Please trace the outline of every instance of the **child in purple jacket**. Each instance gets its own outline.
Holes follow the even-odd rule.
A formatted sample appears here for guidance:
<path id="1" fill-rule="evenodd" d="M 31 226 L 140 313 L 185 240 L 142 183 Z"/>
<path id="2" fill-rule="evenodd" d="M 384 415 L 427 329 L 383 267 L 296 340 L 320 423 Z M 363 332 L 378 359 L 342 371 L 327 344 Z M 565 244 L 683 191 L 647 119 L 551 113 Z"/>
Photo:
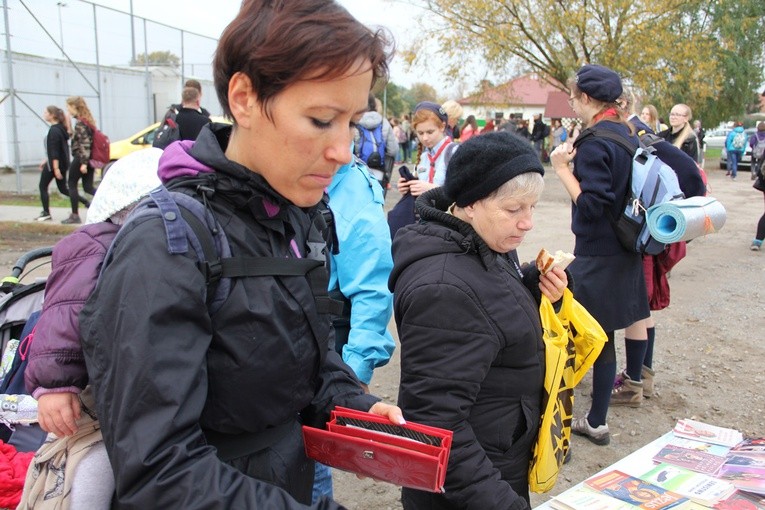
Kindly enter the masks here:
<path id="1" fill-rule="evenodd" d="M 38 402 L 38 420 L 41 427 L 59 438 L 47 440 L 34 459 L 49 466 L 37 469 L 55 469 L 59 460 L 42 461 L 44 449 L 61 448 L 55 442 L 68 441 L 67 450 L 72 449 L 73 442 L 88 431 L 82 431 L 85 421 L 90 425 L 95 419 L 93 396 L 87 397 L 88 376 L 80 340 L 79 313 L 96 286 L 102 263 L 113 240 L 132 207 L 160 183 L 157 173 L 158 160 L 163 151 L 151 148 L 131 154 L 113 165 L 103 180 L 88 211 L 87 224 L 61 240 L 53 247 L 52 270 L 47 280 L 42 313 L 31 335 L 25 381 L 26 388 Z M 81 457 L 75 471 L 71 465 L 64 473 L 62 497 L 69 498 L 70 508 L 109 508 L 114 483 L 107 457 L 101 437 L 87 436 L 88 453 Z M 42 497 L 45 491 L 37 490 L 28 478 L 24 491 L 30 493 L 25 508 L 34 506 L 37 496 Z M 88 478 L 82 483 L 75 483 L 79 477 Z M 81 420 L 84 411 L 91 419 Z M 97 424 L 92 428 L 100 434 Z"/>

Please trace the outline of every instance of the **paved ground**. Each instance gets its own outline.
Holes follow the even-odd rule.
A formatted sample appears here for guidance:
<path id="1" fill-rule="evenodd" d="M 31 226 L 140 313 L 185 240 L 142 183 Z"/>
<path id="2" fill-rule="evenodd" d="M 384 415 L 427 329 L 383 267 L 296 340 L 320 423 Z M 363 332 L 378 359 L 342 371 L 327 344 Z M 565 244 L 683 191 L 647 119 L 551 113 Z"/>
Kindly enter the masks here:
<path id="1" fill-rule="evenodd" d="M 9 221 L 34 222 L 36 217 L 41 213 L 41 206 L 28 207 L 20 206 L 10 206 L 4 205 L 0 207 L 0 221 Z M 38 194 L 39 170 L 35 168 L 27 170 L 21 172 L 21 192 L 27 194 Z M 4 171 L 0 171 L 0 190 L 8 192 L 18 192 L 18 181 L 15 173 L 7 173 Z M 60 221 L 69 216 L 69 208 L 60 208 L 52 207 L 51 212 L 54 221 Z M 52 183 L 49 190 L 53 192 L 57 187 Z"/>

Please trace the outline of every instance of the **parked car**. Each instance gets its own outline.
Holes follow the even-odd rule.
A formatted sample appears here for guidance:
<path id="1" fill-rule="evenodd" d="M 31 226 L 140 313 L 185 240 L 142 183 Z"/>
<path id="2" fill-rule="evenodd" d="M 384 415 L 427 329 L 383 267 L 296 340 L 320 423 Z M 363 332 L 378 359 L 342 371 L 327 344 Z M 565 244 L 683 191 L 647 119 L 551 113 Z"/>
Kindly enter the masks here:
<path id="1" fill-rule="evenodd" d="M 750 169 L 752 160 L 752 149 L 749 143 L 751 136 L 756 132 L 756 128 L 748 128 L 744 130 L 747 140 L 745 148 L 745 152 L 738 164 L 738 168 L 745 168 Z M 720 159 L 720 169 L 727 169 L 727 150 L 723 143 Z"/>
<path id="2" fill-rule="evenodd" d="M 110 163 L 106 165 L 104 172 L 108 171 L 110 164 L 119 159 L 135 151 L 151 147 L 158 129 L 162 123 L 157 122 L 146 127 L 134 134 L 124 139 L 110 143 Z M 220 116 L 211 116 L 213 122 L 231 123 L 230 121 Z"/>
<path id="3" fill-rule="evenodd" d="M 724 147 L 726 138 L 728 134 L 731 130 L 729 127 L 724 129 L 716 129 L 710 130 L 705 133 L 704 142 L 707 148 L 720 148 Z"/>

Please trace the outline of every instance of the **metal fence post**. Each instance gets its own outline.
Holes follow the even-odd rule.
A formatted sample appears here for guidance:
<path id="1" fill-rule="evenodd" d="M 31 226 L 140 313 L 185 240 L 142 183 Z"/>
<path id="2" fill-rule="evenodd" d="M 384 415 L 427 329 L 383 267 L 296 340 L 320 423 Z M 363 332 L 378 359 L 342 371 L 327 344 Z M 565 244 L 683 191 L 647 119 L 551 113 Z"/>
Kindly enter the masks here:
<path id="1" fill-rule="evenodd" d="M 10 98 L 12 125 L 12 140 L 14 159 L 14 164 L 16 175 L 16 179 L 17 193 L 21 193 L 22 189 L 20 159 L 16 105 L 16 94 L 13 77 L 12 55 L 9 20 L 8 13 L 8 4 L 7 0 L 3 0 L 3 6 L 6 46 L 6 58 L 8 78 L 9 94 Z"/>

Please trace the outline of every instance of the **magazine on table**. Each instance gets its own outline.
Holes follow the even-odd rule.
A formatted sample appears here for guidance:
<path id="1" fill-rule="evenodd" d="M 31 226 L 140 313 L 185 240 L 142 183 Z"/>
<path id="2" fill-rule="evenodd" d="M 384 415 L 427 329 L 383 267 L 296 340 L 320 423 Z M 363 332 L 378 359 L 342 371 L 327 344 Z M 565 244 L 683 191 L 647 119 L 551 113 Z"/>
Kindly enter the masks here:
<path id="1" fill-rule="evenodd" d="M 744 440 L 737 445 L 731 448 L 729 453 L 732 455 L 739 455 L 757 457 L 765 458 L 765 438 L 749 438 Z"/>
<path id="2" fill-rule="evenodd" d="M 600 492 L 645 510 L 660 510 L 679 507 L 690 500 L 676 493 L 617 470 L 613 470 L 590 478 L 584 482 L 587 486 Z"/>
<path id="3" fill-rule="evenodd" d="M 662 463 L 640 476 L 641 479 L 677 493 L 699 504 L 710 506 L 724 500 L 733 494 L 736 489 L 732 483 L 703 474 L 694 472 L 680 467 Z"/>
<path id="4" fill-rule="evenodd" d="M 673 434 L 673 437 L 668 442 L 668 444 L 680 447 L 703 452 L 722 457 L 725 457 L 730 452 L 731 448 L 726 446 L 708 443 L 697 439 L 689 439 L 677 436 Z"/>
<path id="5" fill-rule="evenodd" d="M 594 490 L 585 486 L 577 486 L 554 497 L 550 500 L 549 505 L 556 510 L 637 510 L 635 506 Z"/>
<path id="6" fill-rule="evenodd" d="M 713 454 L 698 450 L 685 448 L 671 444 L 667 444 L 653 457 L 653 461 L 657 463 L 665 463 L 685 468 L 696 472 L 714 476 L 726 462 L 726 457 Z"/>
<path id="7" fill-rule="evenodd" d="M 765 455 L 759 456 L 749 456 L 740 454 L 736 454 L 730 453 L 726 458 L 725 465 L 737 465 L 757 467 L 761 468 L 765 468 Z"/>
<path id="8" fill-rule="evenodd" d="M 743 437 L 740 431 L 728 428 L 720 427 L 689 419 L 680 419 L 673 430 L 673 432 L 676 436 L 731 447 L 735 446 L 743 441 Z"/>
<path id="9" fill-rule="evenodd" d="M 718 510 L 765 510 L 765 497 L 759 496 L 754 494 L 738 491 L 730 497 L 714 506 L 712 507 Z"/>
<path id="10" fill-rule="evenodd" d="M 749 466 L 724 465 L 721 469 L 717 476 L 717 478 L 730 482 L 739 490 L 751 492 L 760 495 L 765 495 L 765 469 L 761 468 L 753 468 Z"/>

